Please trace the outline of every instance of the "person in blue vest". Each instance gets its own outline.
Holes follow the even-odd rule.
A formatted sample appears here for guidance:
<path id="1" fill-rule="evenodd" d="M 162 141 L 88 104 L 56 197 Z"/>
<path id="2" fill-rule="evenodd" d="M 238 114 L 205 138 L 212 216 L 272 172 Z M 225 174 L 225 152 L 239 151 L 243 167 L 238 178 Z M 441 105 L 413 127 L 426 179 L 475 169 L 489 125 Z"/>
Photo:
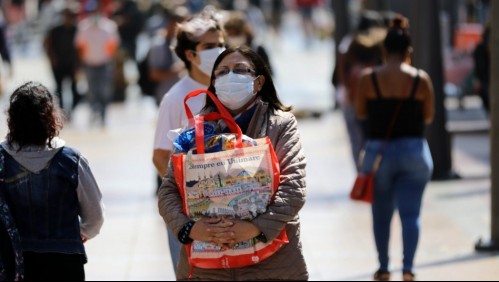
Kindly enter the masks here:
<path id="1" fill-rule="evenodd" d="M 19 234 L 24 261 L 24 279 L 29 280 L 54 280 L 85 281 L 84 265 L 87 261 L 84 243 L 99 234 L 103 221 L 103 212 L 102 195 L 87 161 L 77 150 L 67 146 L 58 136 L 63 124 L 62 112 L 55 98 L 44 85 L 34 82 L 27 82 L 15 90 L 10 98 L 10 106 L 8 110 L 8 132 L 5 140 L 0 144 L 1 176 L 1 191 Z"/>

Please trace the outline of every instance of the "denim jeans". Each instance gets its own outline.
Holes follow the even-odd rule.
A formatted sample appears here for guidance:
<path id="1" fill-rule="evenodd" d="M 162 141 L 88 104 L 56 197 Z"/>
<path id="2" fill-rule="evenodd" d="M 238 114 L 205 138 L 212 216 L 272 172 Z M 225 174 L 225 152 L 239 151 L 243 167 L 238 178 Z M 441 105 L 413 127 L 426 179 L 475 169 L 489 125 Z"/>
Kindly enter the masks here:
<path id="1" fill-rule="evenodd" d="M 386 143 L 383 159 L 375 177 L 374 200 L 372 206 L 373 225 L 374 235 L 378 256 L 381 271 L 389 271 L 389 257 L 388 253 L 390 233 L 390 225 L 395 209 L 398 209 L 402 225 L 403 253 L 403 271 L 412 272 L 414 258 L 419 238 L 420 228 L 420 212 L 423 194 L 426 185 L 430 179 L 433 169 L 433 164 L 427 142 L 422 138 L 400 138 Z M 384 140 L 368 140 L 366 144 L 366 153 L 363 171 L 369 171 L 372 167 L 377 154 L 383 146 Z"/>

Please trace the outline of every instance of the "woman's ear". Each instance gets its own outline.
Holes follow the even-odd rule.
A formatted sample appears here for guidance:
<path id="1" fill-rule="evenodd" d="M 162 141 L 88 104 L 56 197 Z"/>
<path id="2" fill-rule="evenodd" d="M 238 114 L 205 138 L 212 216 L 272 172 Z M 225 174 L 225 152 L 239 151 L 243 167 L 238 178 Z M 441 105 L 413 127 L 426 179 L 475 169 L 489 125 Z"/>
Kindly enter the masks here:
<path id="1" fill-rule="evenodd" d="M 255 87 L 256 92 L 262 91 L 260 90 L 262 89 L 265 82 L 265 76 L 261 75 L 257 77 L 255 81 Z"/>

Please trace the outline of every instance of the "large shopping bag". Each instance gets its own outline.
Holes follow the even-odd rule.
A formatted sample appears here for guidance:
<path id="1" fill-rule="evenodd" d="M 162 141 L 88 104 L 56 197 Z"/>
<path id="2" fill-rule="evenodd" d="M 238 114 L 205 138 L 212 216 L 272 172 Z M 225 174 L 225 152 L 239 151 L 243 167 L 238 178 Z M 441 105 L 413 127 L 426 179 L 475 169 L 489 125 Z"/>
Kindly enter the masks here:
<path id="1" fill-rule="evenodd" d="M 172 158 L 175 178 L 182 198 L 184 213 L 191 218 L 196 220 L 206 216 L 219 216 L 234 217 L 239 219 L 250 220 L 265 212 L 272 200 L 279 185 L 279 164 L 271 143 L 268 138 L 256 139 L 252 142 L 242 142 L 243 138 L 242 132 L 230 114 L 212 93 L 206 90 L 198 90 L 189 94 L 185 100 L 186 113 L 195 129 L 196 148 L 186 153 L 173 154 Z M 254 239 L 236 244 L 232 249 L 224 250 L 218 246 L 207 242 L 194 241 L 186 246 L 189 262 L 192 266 L 209 269 L 226 268 L 237 268 L 256 264 L 272 255 L 289 241 L 283 229 L 277 238 L 267 243 Z M 210 144 L 205 144 L 204 127 L 206 121 L 212 121 L 222 118 L 233 133 L 224 139 L 224 143 L 220 152 L 206 153 L 205 148 Z M 206 92 L 215 103 L 219 112 L 194 117 L 187 105 L 186 100 Z"/>

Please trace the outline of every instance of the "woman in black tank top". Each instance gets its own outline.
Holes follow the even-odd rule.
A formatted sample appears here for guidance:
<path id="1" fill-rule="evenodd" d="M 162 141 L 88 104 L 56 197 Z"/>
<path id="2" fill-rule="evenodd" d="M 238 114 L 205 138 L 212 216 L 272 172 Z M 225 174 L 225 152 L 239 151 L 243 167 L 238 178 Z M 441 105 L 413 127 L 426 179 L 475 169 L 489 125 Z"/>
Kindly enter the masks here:
<path id="1" fill-rule="evenodd" d="M 383 157 L 375 176 L 374 200 L 372 208 L 374 237 L 378 254 L 379 267 L 374 276 L 374 280 L 390 280 L 388 249 L 390 234 L 390 223 L 395 210 L 399 210 L 403 232 L 403 270 L 402 277 L 405 282 L 414 280 L 413 263 L 419 237 L 419 218 L 423 193 L 432 173 L 433 165 L 427 142 L 424 137 L 424 126 L 433 120 L 433 91 L 431 81 L 426 72 L 416 69 L 410 65 L 411 41 L 407 28 L 406 18 L 395 17 L 384 42 L 386 56 L 384 64 L 374 69 L 364 72 L 360 79 L 356 101 L 357 118 L 367 121 L 365 157 L 361 170 L 366 173 L 372 170 L 378 154 Z"/>

